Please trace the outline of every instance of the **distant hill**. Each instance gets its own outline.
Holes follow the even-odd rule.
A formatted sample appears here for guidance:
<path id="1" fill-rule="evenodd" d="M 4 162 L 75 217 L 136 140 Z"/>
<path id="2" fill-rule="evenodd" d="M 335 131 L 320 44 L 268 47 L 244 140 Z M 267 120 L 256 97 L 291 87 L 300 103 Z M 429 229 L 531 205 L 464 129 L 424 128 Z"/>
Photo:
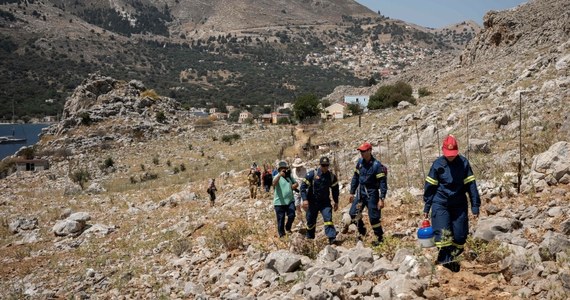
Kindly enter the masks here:
<path id="1" fill-rule="evenodd" d="M 458 32 L 439 32 L 383 17 L 352 0 L 318 1 L 307 0 L 273 1 L 238 0 L 234 1 L 75 1 L 70 0 L 16 1 L 0 1 L 0 87 L 5 93 L 0 100 L 0 119 L 11 119 L 11 99 L 17 101 L 16 115 L 22 119 L 60 114 L 65 97 L 90 73 L 97 72 L 117 78 L 141 79 L 162 95 L 175 98 L 186 106 L 221 106 L 225 103 L 237 105 L 289 102 L 301 94 L 313 93 L 323 97 L 339 85 L 365 85 L 372 76 L 381 81 L 383 76 L 390 76 L 426 57 L 459 50 L 476 29 Z"/>

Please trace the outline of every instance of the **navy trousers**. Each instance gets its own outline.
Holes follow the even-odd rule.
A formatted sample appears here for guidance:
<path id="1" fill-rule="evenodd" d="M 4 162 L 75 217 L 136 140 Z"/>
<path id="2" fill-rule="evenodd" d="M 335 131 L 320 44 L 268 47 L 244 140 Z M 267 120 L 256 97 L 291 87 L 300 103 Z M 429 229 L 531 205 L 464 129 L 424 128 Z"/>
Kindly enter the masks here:
<path id="1" fill-rule="evenodd" d="M 439 249 L 437 262 L 443 264 L 455 261 L 455 258 L 463 252 L 467 237 L 469 228 L 468 225 L 468 206 L 452 208 L 447 207 L 434 203 L 432 206 L 432 213 L 431 218 L 435 244 Z"/>
<path id="2" fill-rule="evenodd" d="M 307 223 L 306 226 L 307 230 L 306 237 L 310 239 L 315 239 L 316 224 L 317 218 L 320 211 L 323 218 L 324 224 L 325 233 L 329 240 L 334 240 L 337 234 L 336 230 L 332 221 L 332 209 L 331 205 L 325 206 L 314 205 L 310 204 L 306 214 Z"/>
<path id="3" fill-rule="evenodd" d="M 369 220 L 371 224 L 374 233 L 378 239 L 378 241 L 382 241 L 383 237 L 383 230 L 381 224 L 381 210 L 377 207 L 378 198 L 365 196 L 362 202 L 362 210 L 366 207 L 368 211 Z M 361 195 L 356 196 L 353 202 L 349 212 L 352 220 L 354 220 L 357 214 L 357 205 L 360 200 Z M 366 229 L 364 223 L 361 218 L 357 223 L 359 234 L 363 236 L 366 235 Z"/>
<path id="4" fill-rule="evenodd" d="M 295 205 L 293 201 L 288 205 L 278 205 L 274 206 L 276 214 L 277 220 L 277 225 L 279 237 L 284 237 L 287 231 L 291 231 L 292 226 L 295 218 Z M 288 220 L 285 222 L 285 218 Z"/>

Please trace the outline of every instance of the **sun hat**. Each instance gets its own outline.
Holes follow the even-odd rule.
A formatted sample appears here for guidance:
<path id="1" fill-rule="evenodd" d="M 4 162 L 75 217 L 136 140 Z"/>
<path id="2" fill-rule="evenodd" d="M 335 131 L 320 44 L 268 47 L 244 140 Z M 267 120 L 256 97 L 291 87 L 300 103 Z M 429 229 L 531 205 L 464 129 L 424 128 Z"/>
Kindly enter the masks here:
<path id="1" fill-rule="evenodd" d="M 302 160 L 301 158 L 297 158 L 293 161 L 292 166 L 294 168 L 296 168 L 304 166 L 305 164 Z"/>

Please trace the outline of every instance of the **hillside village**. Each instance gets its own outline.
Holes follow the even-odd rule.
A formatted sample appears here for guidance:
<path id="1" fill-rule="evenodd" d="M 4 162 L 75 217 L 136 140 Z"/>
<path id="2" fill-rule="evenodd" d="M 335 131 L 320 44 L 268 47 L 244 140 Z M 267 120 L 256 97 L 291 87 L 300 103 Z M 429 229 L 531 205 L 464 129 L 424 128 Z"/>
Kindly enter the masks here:
<path id="1" fill-rule="evenodd" d="M 172 98 L 156 93 L 148 82 L 99 74 L 87 76 L 66 100 L 60 121 L 47 128 L 37 146 L 20 150 L 17 155 L 50 161 L 47 170 L 20 170 L 0 180 L 0 289 L 5 299 L 51 299 L 68 298 L 97 299 L 561 299 L 570 298 L 570 72 L 570 2 L 561 0 L 532 0 L 516 9 L 486 14 L 483 29 L 455 59 L 423 60 L 389 80 L 409 82 L 414 88 L 427 87 L 434 93 L 398 107 L 367 111 L 357 117 L 329 115 L 335 121 L 279 126 L 261 126 L 251 123 L 251 112 L 238 110 L 244 117 L 242 124 L 197 116 Z M 479 218 L 470 217 L 470 228 L 466 248 L 459 261 L 462 269 L 456 273 L 436 264 L 437 248 L 421 248 L 416 233 L 422 220 L 423 192 L 427 169 L 440 154 L 442 138 L 448 134 L 457 136 L 460 153 L 470 159 L 482 202 Z M 322 156 L 329 157 L 340 186 L 340 209 L 332 215 L 335 228 L 349 228 L 338 236 L 338 244 L 328 245 L 320 216 L 315 240 L 305 239 L 301 212 L 291 233 L 282 239 L 278 237 L 271 192 L 251 198 L 246 177 L 252 164 L 276 166 L 282 160 L 292 163 L 297 156 L 311 169 L 316 168 Z M 386 240 L 376 247 L 371 233 L 359 240 L 356 226 L 348 221 L 349 185 L 359 154 L 356 149 L 364 140 L 373 144 L 373 154 L 388 167 L 388 196 L 381 216 Z M 344 103 L 365 103 L 382 83 L 369 87 L 338 86 L 324 101 L 345 107 Z M 210 179 L 215 179 L 218 190 L 215 205 L 211 206 L 206 190 Z M 0 168 L 13 163 L 10 158 L 1 162 Z M 203 110 L 203 116 L 219 112 Z M 362 216 L 370 229 L 367 215 Z"/>

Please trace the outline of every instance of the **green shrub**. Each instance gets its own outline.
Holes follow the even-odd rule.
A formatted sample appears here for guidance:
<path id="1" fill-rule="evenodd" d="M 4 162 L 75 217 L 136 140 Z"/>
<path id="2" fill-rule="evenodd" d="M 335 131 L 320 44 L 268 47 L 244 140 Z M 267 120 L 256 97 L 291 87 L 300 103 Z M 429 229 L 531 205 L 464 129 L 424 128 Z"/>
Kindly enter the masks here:
<path id="1" fill-rule="evenodd" d="M 412 94 L 412 88 L 409 84 L 402 82 L 398 82 L 393 85 L 385 85 L 380 87 L 375 94 L 371 96 L 369 101 L 368 108 L 372 110 L 376 109 L 380 109 L 392 107 L 396 107 L 399 102 L 406 101 L 416 105 L 416 101 Z"/>
<path id="2" fill-rule="evenodd" d="M 234 133 L 234 134 L 227 135 L 223 135 L 221 138 L 221 141 L 224 142 L 231 144 L 229 145 L 233 144 L 233 142 L 238 140 L 242 137 L 238 134 Z"/>
<path id="3" fill-rule="evenodd" d="M 89 126 L 92 124 L 92 120 L 89 113 L 85 111 L 79 114 L 81 121 L 80 121 L 82 125 Z"/>
<path id="4" fill-rule="evenodd" d="M 159 111 L 158 111 L 155 116 L 157 122 L 160 123 L 165 123 L 166 119 L 166 117 L 164 113 L 165 112 Z"/>
<path id="5" fill-rule="evenodd" d="M 154 156 L 152 162 L 154 163 L 152 164 L 158 165 L 159 163 L 159 158 L 158 156 Z"/>
<path id="6" fill-rule="evenodd" d="M 85 169 L 81 169 L 76 171 L 75 171 L 70 174 L 70 177 L 72 181 L 79 184 L 82 189 L 84 189 L 85 185 L 85 183 L 87 183 L 90 178 L 90 176 L 89 172 Z"/>
<path id="7" fill-rule="evenodd" d="M 181 163 L 180 166 L 180 171 L 184 172 L 185 170 L 186 172 L 186 168 L 185 164 Z"/>
<path id="8" fill-rule="evenodd" d="M 431 92 L 425 87 L 421 87 L 420 89 L 419 87 L 418 94 L 420 98 L 423 97 L 428 96 L 432 94 L 432 92 Z"/>
<path id="9" fill-rule="evenodd" d="M 110 157 L 108 157 L 104 162 L 104 167 L 106 168 L 115 166 L 114 165 L 114 160 Z"/>

